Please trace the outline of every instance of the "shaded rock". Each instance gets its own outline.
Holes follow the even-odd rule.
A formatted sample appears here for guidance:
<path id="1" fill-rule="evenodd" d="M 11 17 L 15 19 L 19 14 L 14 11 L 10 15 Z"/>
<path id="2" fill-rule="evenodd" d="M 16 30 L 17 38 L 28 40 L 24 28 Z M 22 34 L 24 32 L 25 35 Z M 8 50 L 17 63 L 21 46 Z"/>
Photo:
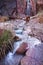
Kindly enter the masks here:
<path id="1" fill-rule="evenodd" d="M 20 54 L 24 54 L 26 52 L 28 45 L 26 42 L 23 42 L 20 46 L 16 52 L 16 53 Z"/>
<path id="2" fill-rule="evenodd" d="M 30 18 L 29 16 L 26 16 L 26 23 L 29 22 Z"/>
<path id="3" fill-rule="evenodd" d="M 9 16 L 13 15 L 13 11 L 14 13 L 16 9 L 16 0 L 4 0 L 2 1 L 0 0 L 0 12 L 2 15 L 3 16 Z"/>
<path id="4" fill-rule="evenodd" d="M 42 62 L 43 60 L 43 49 L 42 51 L 43 47 L 43 44 L 39 44 L 37 47 L 37 45 L 33 48 L 32 48 L 26 52 L 26 56 L 27 56 L 31 57 L 35 59 L 39 62 L 39 61 Z"/>
<path id="5" fill-rule="evenodd" d="M 16 36 L 13 38 L 15 42 L 16 41 L 22 40 L 17 36 Z"/>
<path id="6" fill-rule="evenodd" d="M 36 13 L 36 1 L 34 0 L 30 0 L 30 1 L 32 8 L 32 12 L 34 16 Z"/>
<path id="7" fill-rule="evenodd" d="M 36 47 L 32 48 L 29 49 L 26 53 L 27 56 L 35 57 L 36 55 L 37 54 L 37 57 L 39 53 L 40 53 L 41 48 L 36 45 Z M 38 54 L 37 52 L 38 52 L 39 52 Z M 40 49 L 39 50 L 39 48 L 40 48 Z"/>
<path id="8" fill-rule="evenodd" d="M 35 48 L 32 48 L 26 52 L 26 56 L 21 60 L 21 65 L 43 65 L 43 49 L 42 51 L 43 47 L 43 44 L 38 44 L 40 45 L 33 47 Z"/>
<path id="9" fill-rule="evenodd" d="M 21 0 L 17 0 L 17 10 L 19 14 L 23 14 L 25 12 L 26 4 L 26 0 L 22 0 L 21 2 Z"/>

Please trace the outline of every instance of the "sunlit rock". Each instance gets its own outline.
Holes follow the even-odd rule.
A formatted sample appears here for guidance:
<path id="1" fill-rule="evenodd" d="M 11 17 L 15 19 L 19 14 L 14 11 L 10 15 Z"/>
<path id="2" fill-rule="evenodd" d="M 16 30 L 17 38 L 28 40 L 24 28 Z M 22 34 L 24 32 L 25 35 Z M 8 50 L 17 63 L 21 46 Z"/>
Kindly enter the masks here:
<path id="1" fill-rule="evenodd" d="M 9 18 L 5 16 L 0 16 L 0 22 L 4 22 L 9 20 Z"/>

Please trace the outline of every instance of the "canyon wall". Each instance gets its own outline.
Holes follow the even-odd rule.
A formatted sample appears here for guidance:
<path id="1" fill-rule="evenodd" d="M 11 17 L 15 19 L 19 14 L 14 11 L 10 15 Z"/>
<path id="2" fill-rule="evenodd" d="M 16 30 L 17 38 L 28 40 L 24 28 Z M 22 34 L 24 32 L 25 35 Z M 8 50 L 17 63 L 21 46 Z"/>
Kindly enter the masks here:
<path id="1" fill-rule="evenodd" d="M 12 16 L 12 15 L 15 16 L 15 12 L 20 14 L 25 14 L 27 10 L 26 9 L 27 8 L 27 2 L 28 0 L 0 0 L 0 15 L 4 15 L 4 16 Z M 31 10 L 33 15 L 35 15 L 37 11 L 37 10 L 40 10 L 43 9 L 43 0 L 30 0 L 30 5 L 28 5 L 29 7 L 27 15 L 29 12 Z M 30 9 L 30 5 L 31 5 L 32 10 Z M 30 10 L 29 10 L 30 9 Z"/>

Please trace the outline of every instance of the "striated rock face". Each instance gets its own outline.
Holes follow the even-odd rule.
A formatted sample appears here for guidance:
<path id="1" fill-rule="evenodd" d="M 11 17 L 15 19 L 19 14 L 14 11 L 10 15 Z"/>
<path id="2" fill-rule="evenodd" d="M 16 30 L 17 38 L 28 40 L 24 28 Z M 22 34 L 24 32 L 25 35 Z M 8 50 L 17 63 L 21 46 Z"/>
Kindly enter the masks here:
<path id="1" fill-rule="evenodd" d="M 29 45 L 25 42 L 23 42 L 20 46 L 16 52 L 16 53 L 20 54 L 24 54 L 25 53 L 27 49 L 26 49 L 28 46 Z"/>

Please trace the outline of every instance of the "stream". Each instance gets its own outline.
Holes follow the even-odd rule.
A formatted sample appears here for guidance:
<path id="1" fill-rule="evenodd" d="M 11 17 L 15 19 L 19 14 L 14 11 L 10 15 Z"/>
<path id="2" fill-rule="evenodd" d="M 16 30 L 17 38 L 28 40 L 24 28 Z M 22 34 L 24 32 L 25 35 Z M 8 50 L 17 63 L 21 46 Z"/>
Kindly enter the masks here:
<path id="1" fill-rule="evenodd" d="M 19 65 L 20 61 L 23 57 L 23 55 L 20 55 L 16 54 L 16 50 L 19 48 L 22 43 L 23 42 L 27 42 L 28 44 L 29 45 L 28 48 L 32 48 L 36 45 L 42 44 L 41 43 L 41 41 L 36 38 L 29 36 L 28 35 L 28 34 L 26 30 L 25 21 L 21 23 L 17 26 L 15 27 L 18 27 L 13 29 L 15 30 L 17 37 L 18 35 L 20 39 L 21 37 L 21 40 L 14 42 L 14 47 L 13 52 L 10 52 L 4 57 L 5 58 L 0 61 L 0 65 Z M 30 32 L 31 31 L 29 26 L 29 31 L 28 32 Z M 29 42 L 30 43 L 28 43 L 28 42 Z"/>

